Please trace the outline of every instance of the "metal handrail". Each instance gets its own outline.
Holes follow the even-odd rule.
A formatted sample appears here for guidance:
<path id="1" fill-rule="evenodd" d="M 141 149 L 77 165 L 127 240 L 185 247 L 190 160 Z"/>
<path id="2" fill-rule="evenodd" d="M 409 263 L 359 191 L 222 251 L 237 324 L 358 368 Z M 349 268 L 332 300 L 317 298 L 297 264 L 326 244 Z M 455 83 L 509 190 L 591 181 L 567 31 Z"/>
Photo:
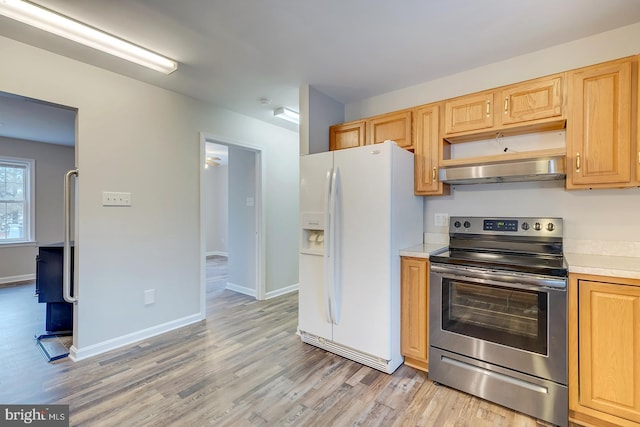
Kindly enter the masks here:
<path id="1" fill-rule="evenodd" d="M 79 297 L 71 295 L 71 265 L 70 242 L 71 238 L 70 234 L 71 228 L 71 214 L 70 197 L 71 177 L 78 177 L 78 169 L 69 170 L 65 175 L 64 190 L 64 205 L 63 246 L 63 297 L 66 302 L 71 303 L 77 303 Z"/>

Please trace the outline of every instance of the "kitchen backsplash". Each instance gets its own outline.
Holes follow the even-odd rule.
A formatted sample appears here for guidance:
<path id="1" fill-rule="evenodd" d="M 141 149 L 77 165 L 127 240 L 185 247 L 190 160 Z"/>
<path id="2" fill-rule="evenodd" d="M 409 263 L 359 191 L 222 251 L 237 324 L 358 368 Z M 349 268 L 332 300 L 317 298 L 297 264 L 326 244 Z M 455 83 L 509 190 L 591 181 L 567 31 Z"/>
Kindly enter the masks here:
<path id="1" fill-rule="evenodd" d="M 579 240 L 578 240 L 564 238 L 564 252 L 569 253 L 592 254 L 596 255 L 613 256 L 640 257 L 640 242 L 614 241 Z"/>
<path id="2" fill-rule="evenodd" d="M 428 244 L 443 244 L 443 246 L 447 246 L 449 243 L 449 238 L 448 234 L 444 233 L 435 233 L 423 232 L 423 243 Z"/>

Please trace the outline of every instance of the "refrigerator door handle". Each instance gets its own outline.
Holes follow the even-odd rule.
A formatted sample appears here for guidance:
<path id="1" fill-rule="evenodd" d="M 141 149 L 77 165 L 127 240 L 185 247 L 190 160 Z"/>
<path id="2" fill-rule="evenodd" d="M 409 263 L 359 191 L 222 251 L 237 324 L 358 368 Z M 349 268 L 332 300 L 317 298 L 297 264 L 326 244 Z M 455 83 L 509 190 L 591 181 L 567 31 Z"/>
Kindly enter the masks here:
<path id="1" fill-rule="evenodd" d="M 327 170 L 325 180 L 324 203 L 324 258 L 324 287 L 326 299 L 326 307 L 327 321 L 334 324 L 333 315 L 333 305 L 332 301 L 333 281 L 333 271 L 332 264 L 333 260 L 331 227 L 332 227 L 331 211 L 332 201 L 333 168 Z"/>
<path id="2" fill-rule="evenodd" d="M 70 197 L 71 177 L 78 177 L 78 169 L 69 170 L 65 175 L 64 190 L 64 201 L 63 248 L 63 297 L 66 302 L 71 303 L 75 303 L 78 301 L 78 297 L 71 295 L 71 273 L 72 275 L 71 266 L 70 241 L 71 237 L 71 214 Z"/>
<path id="3" fill-rule="evenodd" d="M 332 243 L 333 260 L 332 267 L 333 265 L 332 278 L 333 283 L 332 292 L 332 306 L 333 324 L 338 325 L 340 320 L 340 294 L 341 296 L 340 288 L 341 284 L 340 277 L 340 273 L 342 254 L 340 251 L 342 234 L 342 229 L 340 211 L 341 213 L 340 205 L 341 197 L 340 193 L 341 189 L 340 171 L 338 167 L 334 169 L 332 183 L 332 225 L 331 229 L 332 235 L 331 239 Z"/>

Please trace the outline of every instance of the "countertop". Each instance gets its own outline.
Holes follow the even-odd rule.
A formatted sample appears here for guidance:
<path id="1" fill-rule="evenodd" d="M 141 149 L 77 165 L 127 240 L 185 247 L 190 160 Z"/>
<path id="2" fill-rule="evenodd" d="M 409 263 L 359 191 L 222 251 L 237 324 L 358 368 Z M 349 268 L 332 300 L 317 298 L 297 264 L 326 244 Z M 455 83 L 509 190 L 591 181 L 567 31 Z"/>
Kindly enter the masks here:
<path id="1" fill-rule="evenodd" d="M 430 255 L 446 250 L 449 247 L 445 244 L 433 244 L 425 243 L 418 245 L 414 246 L 400 250 L 400 256 L 403 256 L 428 259 Z"/>
<path id="2" fill-rule="evenodd" d="M 569 273 L 575 273 L 615 277 L 635 279 L 640 279 L 640 256 L 638 256 L 637 250 L 630 250 L 626 249 L 625 252 L 634 256 L 620 256 L 615 254 L 611 254 L 611 249 L 605 246 L 600 248 L 604 254 L 565 252 L 564 255 L 568 267 Z M 399 250 L 400 256 L 423 258 L 427 259 L 434 254 L 446 250 L 448 246 L 442 243 L 426 243 Z M 589 250 L 594 249 L 588 246 L 581 245 Z"/>
<path id="3" fill-rule="evenodd" d="M 576 273 L 616 277 L 636 279 L 640 279 L 640 257 L 633 257 L 575 253 L 563 253 L 569 269 L 569 273 Z"/>

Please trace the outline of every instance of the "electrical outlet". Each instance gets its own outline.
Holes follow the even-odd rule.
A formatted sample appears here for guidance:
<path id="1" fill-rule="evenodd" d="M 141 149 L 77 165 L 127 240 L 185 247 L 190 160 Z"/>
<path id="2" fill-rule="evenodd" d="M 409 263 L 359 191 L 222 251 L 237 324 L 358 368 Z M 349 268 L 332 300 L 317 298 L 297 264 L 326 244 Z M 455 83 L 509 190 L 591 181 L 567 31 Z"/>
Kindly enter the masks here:
<path id="1" fill-rule="evenodd" d="M 151 289 L 149 290 L 145 290 L 144 293 L 144 303 L 145 305 L 149 305 L 155 303 L 155 289 Z"/>
<path id="2" fill-rule="evenodd" d="M 131 192 L 106 192 L 106 191 L 102 193 L 102 206 L 131 206 Z"/>
<path id="3" fill-rule="evenodd" d="M 449 224 L 449 214 L 445 213 L 435 213 L 434 216 L 434 225 L 437 226 L 448 226 Z"/>

